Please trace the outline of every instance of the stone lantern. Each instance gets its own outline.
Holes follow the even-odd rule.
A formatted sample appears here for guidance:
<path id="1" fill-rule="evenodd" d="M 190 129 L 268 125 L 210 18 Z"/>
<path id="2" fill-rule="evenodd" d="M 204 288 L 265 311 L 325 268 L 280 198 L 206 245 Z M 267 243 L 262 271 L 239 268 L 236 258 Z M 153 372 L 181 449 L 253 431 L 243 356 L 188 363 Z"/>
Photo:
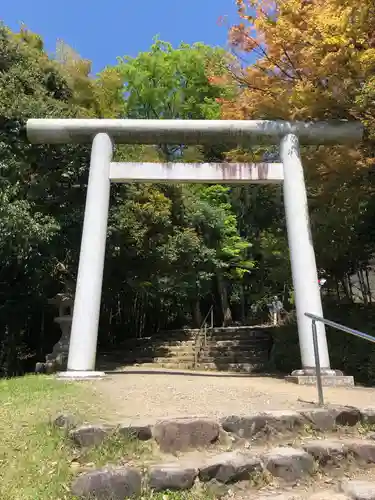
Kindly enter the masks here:
<path id="1" fill-rule="evenodd" d="M 71 330 L 73 311 L 74 299 L 71 291 L 72 287 L 66 282 L 65 288 L 65 292 L 59 293 L 47 302 L 58 307 L 59 315 L 53 319 L 60 326 L 61 332 L 61 336 L 57 343 L 55 344 L 51 353 L 46 356 L 46 363 L 37 363 L 36 368 L 36 372 L 45 372 L 50 373 L 66 369 L 68 356 Z"/>

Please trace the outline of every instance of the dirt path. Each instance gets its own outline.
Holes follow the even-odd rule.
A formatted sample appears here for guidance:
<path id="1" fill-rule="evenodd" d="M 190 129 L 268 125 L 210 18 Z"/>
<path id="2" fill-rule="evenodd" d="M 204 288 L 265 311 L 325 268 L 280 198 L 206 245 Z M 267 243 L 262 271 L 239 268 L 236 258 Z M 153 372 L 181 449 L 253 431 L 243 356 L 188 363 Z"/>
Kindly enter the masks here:
<path id="1" fill-rule="evenodd" d="M 317 398 L 316 388 L 290 384 L 281 379 L 265 377 L 253 377 L 224 373 L 192 372 L 180 370 L 150 369 L 131 367 L 120 373 L 107 375 L 105 379 L 94 382 L 94 387 L 108 402 L 107 415 L 116 420 L 130 420 L 142 418 L 150 419 L 168 416 L 202 416 L 215 417 L 231 414 L 246 414 L 252 411 L 286 409 L 294 409 L 309 406 L 308 402 L 315 402 Z M 375 389 L 358 387 L 354 388 L 324 388 L 325 399 L 327 403 L 366 407 L 375 407 Z"/>

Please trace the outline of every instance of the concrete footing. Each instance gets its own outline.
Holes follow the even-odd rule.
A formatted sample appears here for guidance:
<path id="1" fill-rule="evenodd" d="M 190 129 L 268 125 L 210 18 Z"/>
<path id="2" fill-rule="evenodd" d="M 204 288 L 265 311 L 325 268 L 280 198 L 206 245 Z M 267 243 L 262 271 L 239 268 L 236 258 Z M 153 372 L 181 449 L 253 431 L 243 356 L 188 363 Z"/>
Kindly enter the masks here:
<path id="1" fill-rule="evenodd" d="M 77 371 L 69 370 L 71 371 L 59 372 L 57 373 L 56 377 L 58 380 L 69 381 L 74 381 L 95 380 L 104 378 L 107 375 L 103 372 L 97 371 Z"/>
<path id="2" fill-rule="evenodd" d="M 330 387 L 339 386 L 345 386 L 350 387 L 354 386 L 354 376 L 336 375 L 322 375 L 322 385 L 325 387 L 332 386 Z M 317 382 L 317 379 L 315 375 L 296 375 L 292 374 L 285 377 L 285 381 L 301 385 L 311 385 L 316 386 Z"/>

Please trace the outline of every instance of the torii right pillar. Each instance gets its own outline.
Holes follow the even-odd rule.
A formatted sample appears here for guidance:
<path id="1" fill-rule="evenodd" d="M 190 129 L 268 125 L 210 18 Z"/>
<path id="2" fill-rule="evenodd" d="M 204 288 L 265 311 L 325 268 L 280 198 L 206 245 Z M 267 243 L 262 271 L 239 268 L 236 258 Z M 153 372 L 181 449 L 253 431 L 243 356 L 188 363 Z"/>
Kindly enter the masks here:
<path id="1" fill-rule="evenodd" d="M 298 137 L 293 134 L 287 134 L 282 138 L 280 146 L 280 155 L 284 168 L 284 183 L 283 183 L 287 230 L 296 307 L 298 331 L 301 356 L 302 368 L 294 371 L 285 380 L 304 385 L 316 385 L 315 359 L 312 335 L 312 322 L 304 313 L 310 313 L 323 318 L 323 311 L 314 250 L 310 226 L 306 190 Z M 318 345 L 322 378 L 323 385 L 354 385 L 354 380 L 352 376 L 344 376 L 342 372 L 331 369 L 330 364 L 325 328 L 323 323 L 317 322 Z"/>

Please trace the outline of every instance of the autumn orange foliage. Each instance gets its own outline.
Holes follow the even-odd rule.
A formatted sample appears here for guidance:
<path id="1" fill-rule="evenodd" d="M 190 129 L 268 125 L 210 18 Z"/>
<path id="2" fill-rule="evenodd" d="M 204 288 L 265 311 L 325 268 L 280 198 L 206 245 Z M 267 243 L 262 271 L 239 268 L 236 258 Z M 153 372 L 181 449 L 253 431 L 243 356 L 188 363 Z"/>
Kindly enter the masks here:
<path id="1" fill-rule="evenodd" d="M 354 229 L 364 217 L 368 206 L 375 193 L 375 187 L 371 179 L 375 154 L 375 4 L 372 0 L 236 0 L 240 21 L 229 30 L 230 43 L 239 56 L 236 64 L 231 65 L 230 71 L 238 89 L 234 100 L 224 100 L 221 105 L 223 119 L 281 119 L 326 120 L 332 119 L 359 120 L 365 125 L 365 140 L 354 147 L 327 147 L 303 148 L 303 159 L 309 192 L 309 202 L 311 211 L 315 242 L 318 248 L 330 247 L 330 261 L 325 263 L 324 251 L 320 256 L 320 262 L 332 269 L 343 257 L 347 266 L 353 252 L 359 252 Z M 250 55 L 256 63 L 244 65 L 243 58 Z M 230 159 L 242 158 L 237 151 L 229 153 Z"/>
<path id="2" fill-rule="evenodd" d="M 243 52 L 252 53 L 257 56 L 257 63 L 245 69 L 236 68 L 235 75 L 247 88 L 238 95 L 235 108 L 232 103 L 222 109 L 224 117 L 234 116 L 243 118 L 255 115 L 276 118 L 307 119 L 361 119 L 367 126 L 373 119 L 373 103 L 368 110 L 368 94 L 375 93 L 375 5 L 373 0 L 279 0 L 272 2 L 265 0 L 236 0 L 241 21 L 230 29 L 231 45 Z"/>

